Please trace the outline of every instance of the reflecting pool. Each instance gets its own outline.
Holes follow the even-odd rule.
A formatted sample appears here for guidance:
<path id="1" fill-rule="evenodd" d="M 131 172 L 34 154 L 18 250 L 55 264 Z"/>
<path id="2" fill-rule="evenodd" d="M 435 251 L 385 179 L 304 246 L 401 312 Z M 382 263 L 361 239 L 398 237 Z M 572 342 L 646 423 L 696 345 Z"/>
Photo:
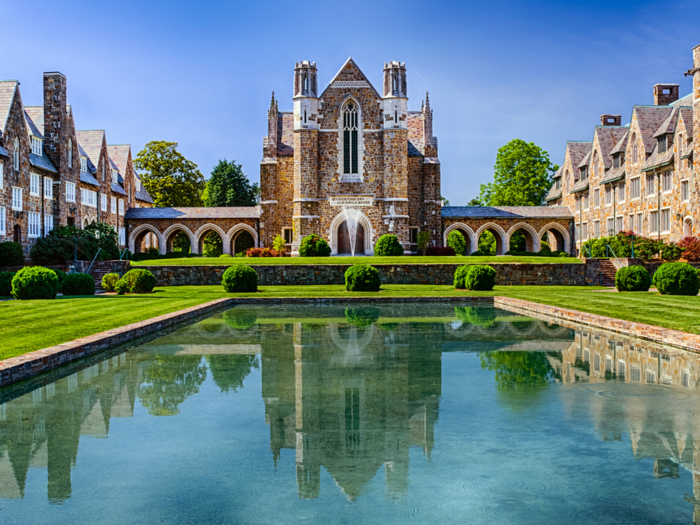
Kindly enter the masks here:
<path id="1" fill-rule="evenodd" d="M 355 308 L 339 306 L 237 307 L 138 346 L 111 351 L 0 392 L 0 523 L 408 523 L 700 523 L 700 357 L 604 333 L 578 330 L 492 308 L 472 308 L 441 303 Z"/>

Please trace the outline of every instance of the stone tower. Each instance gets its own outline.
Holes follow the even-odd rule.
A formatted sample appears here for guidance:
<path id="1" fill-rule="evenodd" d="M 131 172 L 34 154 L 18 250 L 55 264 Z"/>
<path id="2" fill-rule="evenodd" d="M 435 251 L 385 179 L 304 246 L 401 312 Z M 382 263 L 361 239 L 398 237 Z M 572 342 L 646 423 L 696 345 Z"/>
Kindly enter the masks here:
<path id="1" fill-rule="evenodd" d="M 319 231 L 318 176 L 317 170 L 318 160 L 318 92 L 317 71 L 315 62 L 304 61 L 295 64 L 294 81 L 294 127 L 293 210 L 293 228 L 292 253 L 297 253 L 301 242 L 304 237 Z"/>
<path id="2" fill-rule="evenodd" d="M 426 92 L 426 97 L 421 110 L 423 118 L 423 140 L 424 148 L 423 171 L 423 198 L 424 202 L 422 223 L 425 230 L 430 231 L 434 241 L 438 241 L 442 236 L 441 205 L 440 168 L 437 147 L 437 138 L 433 136 L 433 111 L 431 107 L 428 92 Z"/>
<path id="3" fill-rule="evenodd" d="M 73 143 L 69 127 L 67 108 L 67 78 L 59 72 L 48 72 L 43 74 L 43 89 L 44 101 L 43 105 L 44 121 L 44 151 L 60 174 L 73 174 L 73 159 L 79 161 L 78 145 Z M 54 198 L 52 204 L 53 225 L 66 224 L 66 217 L 61 222 L 61 212 L 60 203 L 65 201 L 64 195 L 59 195 L 61 188 L 66 186 L 60 184 L 60 175 L 55 175 L 53 193 L 58 198 Z M 70 155 L 68 149 L 73 150 Z M 65 210 L 62 215 L 66 215 Z"/>

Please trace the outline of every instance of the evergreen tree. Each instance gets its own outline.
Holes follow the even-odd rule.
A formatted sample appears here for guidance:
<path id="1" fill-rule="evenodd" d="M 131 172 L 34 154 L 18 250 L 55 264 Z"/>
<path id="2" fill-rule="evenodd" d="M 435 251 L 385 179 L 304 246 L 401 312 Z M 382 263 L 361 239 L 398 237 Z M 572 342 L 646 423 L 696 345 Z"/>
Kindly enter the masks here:
<path id="1" fill-rule="evenodd" d="M 259 193 L 258 183 L 250 184 L 249 180 L 242 171 L 241 166 L 234 161 L 230 162 L 224 159 L 219 162 L 212 172 L 211 177 L 207 183 L 207 187 L 204 196 L 204 206 L 212 207 L 256 206 Z"/>

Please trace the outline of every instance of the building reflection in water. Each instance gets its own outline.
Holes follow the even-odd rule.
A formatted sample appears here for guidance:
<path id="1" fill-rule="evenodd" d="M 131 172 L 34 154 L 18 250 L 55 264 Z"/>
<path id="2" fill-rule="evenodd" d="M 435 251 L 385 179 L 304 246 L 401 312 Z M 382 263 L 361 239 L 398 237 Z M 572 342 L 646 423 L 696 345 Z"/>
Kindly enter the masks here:
<path id="1" fill-rule="evenodd" d="M 58 503 L 71 496 L 71 468 L 76 465 L 80 436 L 107 438 L 112 418 L 133 417 L 137 400 L 151 416 L 178 416 L 183 401 L 197 393 L 208 375 L 223 393 L 236 393 L 252 370 L 260 368 L 266 422 L 269 426 L 272 463 L 276 466 L 283 449 L 294 450 L 298 496 L 311 499 L 319 496 L 323 468 L 350 500 L 356 499 L 381 470 L 390 496 L 400 496 L 409 490 L 409 447 L 418 447 L 429 462 L 433 446 L 442 386 L 442 353 L 454 351 L 479 351 L 482 367 L 495 371 L 497 389 L 507 391 L 520 385 L 545 387 L 555 381 L 567 386 L 558 390 L 568 411 L 585 406 L 603 440 L 617 440 L 629 433 L 634 458 L 654 458 L 654 477 L 678 477 L 680 467 L 692 472 L 694 493 L 686 499 L 695 506 L 696 523 L 700 523 L 700 428 L 692 410 L 683 404 L 682 389 L 697 389 L 700 382 L 700 362 L 696 356 L 594 332 L 580 332 L 502 311 L 470 308 L 431 307 L 429 319 L 419 310 L 383 309 L 305 308 L 302 316 L 292 309 L 236 309 L 185 328 L 136 349 L 88 364 L 78 371 L 20 396 L 12 388 L 0 393 L 10 400 L 0 405 L 0 498 L 23 498 L 29 468 L 48 470 L 48 499 Z M 631 391 L 628 385 L 663 385 L 677 393 L 678 406 L 659 403 L 657 396 Z M 587 389 L 565 388 L 585 382 Z"/>

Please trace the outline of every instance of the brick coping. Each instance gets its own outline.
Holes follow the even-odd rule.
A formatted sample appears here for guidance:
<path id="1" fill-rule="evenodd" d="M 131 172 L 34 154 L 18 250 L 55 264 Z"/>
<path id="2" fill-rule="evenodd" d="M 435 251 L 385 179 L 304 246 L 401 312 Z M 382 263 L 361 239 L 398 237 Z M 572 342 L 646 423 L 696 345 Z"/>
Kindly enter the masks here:
<path id="1" fill-rule="evenodd" d="M 0 388 L 4 387 L 49 371 L 99 352 L 118 346 L 193 319 L 239 304 L 311 304 L 315 303 L 364 304 L 380 304 L 408 302 L 452 302 L 456 301 L 484 306 L 500 307 L 516 313 L 536 314 L 548 320 L 556 319 L 559 324 L 573 328 L 588 326 L 594 329 L 612 332 L 649 342 L 693 352 L 700 353 L 700 335 L 629 321 L 517 299 L 499 296 L 427 297 L 382 297 L 361 296 L 357 297 L 297 298 L 224 298 L 106 331 L 96 334 L 0 361 Z"/>

